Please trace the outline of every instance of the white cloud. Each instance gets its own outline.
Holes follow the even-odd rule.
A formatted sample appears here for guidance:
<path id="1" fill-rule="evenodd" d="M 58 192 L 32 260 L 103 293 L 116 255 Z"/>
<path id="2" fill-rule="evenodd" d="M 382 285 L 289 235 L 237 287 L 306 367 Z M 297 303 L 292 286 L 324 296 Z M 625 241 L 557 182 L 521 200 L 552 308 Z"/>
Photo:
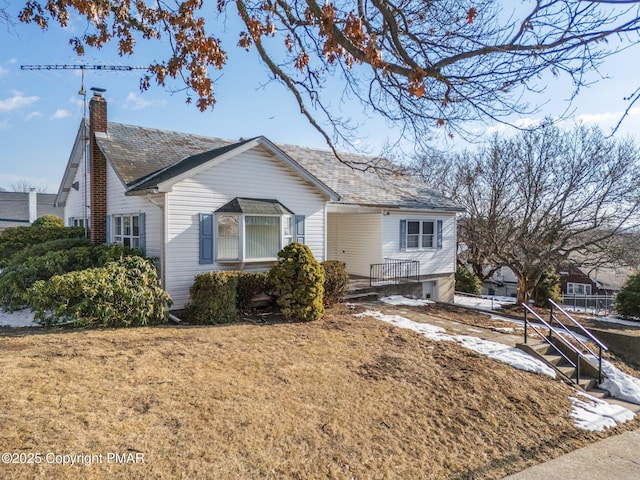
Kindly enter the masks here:
<path id="1" fill-rule="evenodd" d="M 31 96 L 27 97 L 23 96 L 21 92 L 13 91 L 13 96 L 8 98 L 4 100 L 0 100 L 0 111 L 8 112 L 14 110 L 18 109 L 36 102 L 40 100 L 40 98 L 36 96 Z"/>
<path id="2" fill-rule="evenodd" d="M 160 106 L 165 105 L 166 102 L 163 100 L 147 100 L 132 92 L 130 92 L 126 98 L 124 107 L 133 110 L 139 110 L 155 106 Z"/>
<path id="3" fill-rule="evenodd" d="M 26 116 L 26 118 L 28 121 L 33 119 L 36 118 L 42 117 L 43 114 L 41 112 L 35 111 L 30 113 Z"/>
<path id="4" fill-rule="evenodd" d="M 575 118 L 577 122 L 586 123 L 595 123 L 618 122 L 622 117 L 625 112 L 605 112 L 597 114 L 585 114 L 579 115 Z M 628 113 L 629 116 L 635 116 L 640 114 L 640 108 L 631 108 Z"/>
<path id="5" fill-rule="evenodd" d="M 71 113 L 67 110 L 63 109 L 57 109 L 55 113 L 52 115 L 51 119 L 53 120 L 57 120 L 65 118 L 69 116 L 70 114 Z"/>

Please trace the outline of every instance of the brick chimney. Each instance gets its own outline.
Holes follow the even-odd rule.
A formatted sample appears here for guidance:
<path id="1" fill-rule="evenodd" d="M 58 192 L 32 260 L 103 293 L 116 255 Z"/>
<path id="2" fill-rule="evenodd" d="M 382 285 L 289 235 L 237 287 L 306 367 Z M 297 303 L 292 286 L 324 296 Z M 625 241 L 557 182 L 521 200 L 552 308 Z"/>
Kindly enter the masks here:
<path id="1" fill-rule="evenodd" d="M 89 110 L 90 168 L 90 189 L 91 223 L 90 227 L 91 237 L 91 243 L 96 245 L 107 243 L 106 232 L 107 206 L 107 180 L 106 159 L 96 143 L 96 133 L 107 133 L 107 104 L 102 95 L 105 89 L 91 88 L 94 93 L 90 101 Z"/>

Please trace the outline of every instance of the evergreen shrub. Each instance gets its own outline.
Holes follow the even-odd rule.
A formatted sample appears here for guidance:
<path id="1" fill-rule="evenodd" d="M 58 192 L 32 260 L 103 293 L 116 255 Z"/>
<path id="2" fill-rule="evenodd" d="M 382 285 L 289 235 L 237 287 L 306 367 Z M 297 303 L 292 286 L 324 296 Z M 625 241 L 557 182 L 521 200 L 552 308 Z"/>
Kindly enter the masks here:
<path id="1" fill-rule="evenodd" d="M 344 262 L 333 260 L 329 260 L 321 263 L 324 269 L 325 274 L 324 289 L 324 306 L 331 306 L 343 302 L 349 288 L 349 276 L 346 270 L 346 265 Z"/>
<path id="2" fill-rule="evenodd" d="M 69 272 L 104 266 L 109 262 L 120 259 L 127 255 L 133 255 L 142 256 L 142 252 L 138 250 L 133 250 L 120 245 L 101 246 L 84 246 L 61 250 L 51 251 L 39 256 L 30 257 L 19 263 L 12 262 L 0 272 L 0 304 L 11 311 L 29 305 L 30 298 L 29 290 L 34 283 L 39 280 L 47 280 L 56 275 L 61 275 Z"/>
<path id="3" fill-rule="evenodd" d="M 308 246 L 295 242 L 287 245 L 278 253 L 278 263 L 269 271 L 269 277 L 277 295 L 276 303 L 285 319 L 301 321 L 311 321 L 321 318 L 324 314 L 323 296 L 324 292 L 324 268 L 314 257 Z"/>
<path id="4" fill-rule="evenodd" d="M 236 303 L 238 282 L 237 272 L 212 271 L 198 274 L 190 290 L 190 299 L 185 308 L 189 322 L 201 324 L 216 324 L 233 322 L 237 320 L 238 314 Z"/>
<path id="5" fill-rule="evenodd" d="M 37 320 L 47 326 L 70 324 L 77 327 L 121 327 L 150 325 L 162 323 L 172 302 L 168 294 L 161 288 L 157 271 L 150 260 L 137 256 L 128 256 L 114 262 L 110 262 L 100 268 L 92 268 L 56 276 L 46 281 L 36 281 L 30 292 L 31 302 Z"/>
<path id="6" fill-rule="evenodd" d="M 624 317 L 634 317 L 640 319 L 640 271 L 630 276 L 619 292 L 617 294 L 615 308 L 618 314 Z"/>
<path id="7" fill-rule="evenodd" d="M 31 227 L 58 228 L 64 228 L 64 220 L 60 217 L 54 214 L 48 214 L 38 218 L 32 223 Z"/>
<path id="8" fill-rule="evenodd" d="M 65 238 L 80 238 L 85 236 L 85 230 L 81 227 L 51 227 L 45 228 L 29 226 L 30 227 L 16 227 L 8 228 L 0 234 L 0 266 L 4 265 L 10 260 L 12 256 L 28 247 L 50 241 Z"/>
<path id="9" fill-rule="evenodd" d="M 475 295 L 480 295 L 482 290 L 482 283 L 476 274 L 463 265 L 458 265 L 455 274 L 455 290 L 459 292 L 469 293 Z"/>
<path id="10" fill-rule="evenodd" d="M 536 306 L 542 308 L 551 306 L 548 301 L 550 299 L 557 303 L 561 301 L 560 276 L 554 268 L 550 267 L 545 270 L 532 292 L 532 298 L 534 301 Z"/>

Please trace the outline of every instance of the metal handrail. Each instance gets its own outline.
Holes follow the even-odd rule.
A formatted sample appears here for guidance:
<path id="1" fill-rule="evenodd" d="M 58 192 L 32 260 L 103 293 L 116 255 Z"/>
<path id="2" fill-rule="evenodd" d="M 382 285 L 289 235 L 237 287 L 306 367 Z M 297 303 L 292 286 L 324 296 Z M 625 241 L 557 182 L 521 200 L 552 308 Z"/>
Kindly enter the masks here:
<path id="1" fill-rule="evenodd" d="M 603 350 L 608 351 L 607 347 L 589 331 L 575 320 L 570 314 L 552 300 L 548 299 L 551 305 L 551 311 L 550 313 L 551 319 L 554 319 L 564 327 L 572 338 L 573 338 L 585 347 L 588 352 L 595 356 L 596 355 L 590 348 L 586 346 L 571 332 L 560 321 L 553 313 L 553 308 L 554 306 L 567 318 L 593 341 L 598 347 L 598 352 L 597 356 L 598 360 L 598 383 L 601 383 L 603 379 L 602 370 L 602 354 Z"/>
<path id="2" fill-rule="evenodd" d="M 608 348 L 598 339 L 590 332 L 586 328 L 580 324 L 567 312 L 563 308 L 558 305 L 552 300 L 548 299 L 549 303 L 554 307 L 555 307 L 576 326 L 583 332 L 595 343 L 601 348 L 608 352 Z"/>
<path id="3" fill-rule="evenodd" d="M 522 305 L 525 311 L 524 322 L 524 337 L 525 345 L 527 342 L 527 328 L 528 324 L 527 317 L 527 312 L 531 313 L 533 316 L 552 332 L 555 333 L 559 340 L 566 346 L 576 354 L 576 361 L 575 363 L 566 356 L 556 345 L 533 325 L 528 325 L 546 342 L 551 346 L 576 369 L 576 384 L 579 384 L 580 376 L 580 357 L 588 361 L 585 355 L 581 352 L 572 344 L 563 338 L 560 331 L 556 329 L 548 322 L 535 312 L 532 308 L 525 304 Z M 555 369 L 571 382 L 571 379 L 563 372 L 554 366 Z"/>
<path id="4" fill-rule="evenodd" d="M 591 354 L 594 356 L 598 355 L 586 344 L 573 332 L 563 323 L 552 313 L 551 315 L 551 319 L 558 323 L 568 335 L 572 338 Z"/>

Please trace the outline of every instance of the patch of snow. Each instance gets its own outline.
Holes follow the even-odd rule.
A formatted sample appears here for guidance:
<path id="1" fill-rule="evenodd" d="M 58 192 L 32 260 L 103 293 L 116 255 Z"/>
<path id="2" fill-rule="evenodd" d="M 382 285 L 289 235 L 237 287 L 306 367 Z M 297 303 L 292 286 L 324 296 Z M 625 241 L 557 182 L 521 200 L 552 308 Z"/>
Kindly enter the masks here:
<path id="1" fill-rule="evenodd" d="M 609 323 L 624 325 L 628 326 L 632 326 L 640 328 L 640 322 L 636 321 L 626 320 L 613 317 L 590 317 L 590 319 L 595 321 Z"/>
<path id="2" fill-rule="evenodd" d="M 13 312 L 11 312 L 0 309 L 0 327 L 39 327 L 41 325 L 35 321 L 33 312 L 29 309 L 18 310 Z"/>
<path id="3" fill-rule="evenodd" d="M 573 417 L 575 425 L 582 430 L 599 431 L 616 426 L 616 424 L 625 422 L 634 418 L 635 414 L 622 406 L 611 404 L 593 397 L 585 393 L 575 391 L 578 395 L 584 398 L 570 397 L 573 407 L 571 416 Z"/>
<path id="4" fill-rule="evenodd" d="M 392 295 L 394 296 L 384 297 L 380 298 L 379 300 L 385 303 L 393 305 L 416 306 L 422 306 L 435 303 L 433 301 L 425 299 L 413 299 L 409 298 L 399 295 Z"/>
<path id="5" fill-rule="evenodd" d="M 640 405 L 640 379 L 624 373 L 608 361 L 603 359 L 602 362 L 602 368 L 605 378 L 599 387 L 609 391 L 612 397 L 632 403 Z M 590 354 L 589 358 L 596 366 L 598 363 L 598 359 Z"/>
<path id="6" fill-rule="evenodd" d="M 510 327 L 492 327 L 493 330 L 501 332 L 509 333 L 513 333 L 515 330 L 514 328 Z"/>
<path id="7" fill-rule="evenodd" d="M 357 317 L 370 316 L 398 327 L 415 331 L 434 341 L 454 341 L 469 349 L 518 369 L 549 376 L 555 379 L 556 373 L 552 368 L 522 351 L 509 346 L 466 335 L 448 335 L 443 328 L 413 321 L 407 318 L 397 315 L 386 315 L 378 311 L 366 311 L 356 315 Z"/>
<path id="8" fill-rule="evenodd" d="M 508 297 L 497 297 L 493 296 L 477 297 L 461 295 L 454 295 L 454 304 L 474 308 L 488 310 L 498 309 L 502 308 L 502 304 L 515 303 L 515 299 Z"/>

